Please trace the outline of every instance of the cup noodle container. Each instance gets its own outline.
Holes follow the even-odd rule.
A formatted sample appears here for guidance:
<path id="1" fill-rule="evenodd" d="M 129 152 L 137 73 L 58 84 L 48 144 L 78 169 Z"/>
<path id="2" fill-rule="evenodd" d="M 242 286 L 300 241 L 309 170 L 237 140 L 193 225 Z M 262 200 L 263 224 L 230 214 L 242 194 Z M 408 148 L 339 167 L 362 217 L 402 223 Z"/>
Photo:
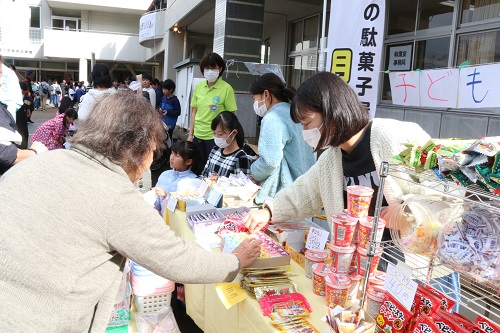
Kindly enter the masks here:
<path id="1" fill-rule="evenodd" d="M 369 207 L 370 205 L 374 190 L 371 188 L 364 186 L 355 185 L 351 186 L 347 186 L 347 208 L 351 217 L 360 218 L 364 218 L 368 216 Z"/>
<path id="2" fill-rule="evenodd" d="M 374 217 L 368 217 L 360 220 L 359 221 L 358 247 L 359 246 L 366 249 L 367 245 L 370 241 L 371 234 L 373 227 L 373 223 Z M 376 235 L 375 242 L 379 243 L 381 242 L 384 230 L 386 224 L 384 220 L 379 218 L 378 222 Z"/>
<path id="3" fill-rule="evenodd" d="M 306 262 L 305 263 L 305 276 L 308 278 L 312 278 L 312 266 L 316 263 L 324 263 L 325 259 L 327 258 L 328 254 L 326 251 L 320 251 L 306 250 L 305 253 Z"/>
<path id="4" fill-rule="evenodd" d="M 333 308 L 338 305 L 344 308 L 349 292 L 349 288 L 351 284 L 351 280 L 347 275 L 341 274 L 329 274 L 325 276 L 325 292 L 326 304 L 329 308 Z"/>
<path id="5" fill-rule="evenodd" d="M 380 290 L 385 290 L 384 285 L 386 277 L 386 273 L 381 271 L 376 270 L 373 274 L 370 275 L 368 282 L 367 288 L 376 288 Z"/>
<path id="6" fill-rule="evenodd" d="M 325 276 L 330 273 L 332 273 L 331 270 L 330 265 L 329 265 L 322 263 L 316 263 L 312 265 L 313 285 L 313 293 L 320 296 L 324 296 L 325 294 Z"/>
<path id="7" fill-rule="evenodd" d="M 379 313 L 380 307 L 383 301 L 385 293 L 383 290 L 376 288 L 371 288 L 367 290 L 367 296 L 364 308 L 365 312 L 373 318 L 376 318 Z"/>
<path id="8" fill-rule="evenodd" d="M 355 249 L 355 245 L 348 247 L 342 247 L 336 246 L 330 243 L 330 247 L 331 265 L 332 272 L 339 274 L 347 274 L 349 270 Z"/>
<path id="9" fill-rule="evenodd" d="M 332 224 L 332 241 L 333 245 L 343 247 L 347 247 L 351 246 L 351 245 L 358 220 L 349 216 L 345 214 L 335 214 L 331 216 Z"/>
<path id="10" fill-rule="evenodd" d="M 356 226 L 352 241 L 352 244 L 356 244 L 357 245 L 359 241 L 359 221 L 356 225 Z M 349 215 L 349 211 L 346 209 L 344 209 L 343 212 L 345 215 Z"/>
<path id="11" fill-rule="evenodd" d="M 357 249 L 357 271 L 358 275 L 364 276 L 364 275 L 366 271 L 366 266 L 368 261 L 367 250 L 363 248 L 358 246 Z M 381 249 L 377 249 L 373 257 L 371 266 L 370 271 L 372 274 L 377 267 L 383 250 Z"/>
<path id="12" fill-rule="evenodd" d="M 363 276 L 358 275 L 356 271 L 348 275 L 351 280 L 351 284 L 349 288 L 348 295 L 348 300 L 355 300 L 359 298 L 359 290 Z"/>

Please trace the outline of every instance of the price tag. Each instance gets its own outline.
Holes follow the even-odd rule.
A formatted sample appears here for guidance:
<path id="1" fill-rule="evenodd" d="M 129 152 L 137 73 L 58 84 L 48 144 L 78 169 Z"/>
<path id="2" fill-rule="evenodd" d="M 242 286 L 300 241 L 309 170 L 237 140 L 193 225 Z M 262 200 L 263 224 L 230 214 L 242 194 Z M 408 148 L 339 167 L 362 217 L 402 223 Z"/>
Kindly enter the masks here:
<path id="1" fill-rule="evenodd" d="M 172 212 L 174 212 L 177 205 L 177 201 L 179 201 L 175 198 L 171 197 L 168 200 L 167 205 L 167 209 Z"/>
<path id="2" fill-rule="evenodd" d="M 219 284 L 215 286 L 218 295 L 224 305 L 227 310 L 234 305 L 248 298 L 248 294 L 240 287 L 239 283 L 228 283 L 224 284 Z"/>
<path id="3" fill-rule="evenodd" d="M 220 200 L 222 196 L 222 193 L 214 189 L 212 189 L 207 199 L 207 202 L 213 206 L 215 207 Z"/>
<path id="4" fill-rule="evenodd" d="M 204 196 L 204 195 L 207 190 L 209 186 L 206 182 L 202 181 L 197 191 L 197 192 L 199 196 Z"/>
<path id="5" fill-rule="evenodd" d="M 412 305 L 413 300 L 417 290 L 417 283 L 412 280 L 404 266 L 396 266 L 390 263 L 387 264 L 386 279 L 384 284 L 384 288 L 402 304 L 406 309 L 410 310 Z"/>
<path id="6" fill-rule="evenodd" d="M 316 251 L 323 251 L 325 248 L 326 243 L 328 238 L 329 232 L 324 230 L 313 227 L 312 226 L 309 230 L 305 248 Z"/>

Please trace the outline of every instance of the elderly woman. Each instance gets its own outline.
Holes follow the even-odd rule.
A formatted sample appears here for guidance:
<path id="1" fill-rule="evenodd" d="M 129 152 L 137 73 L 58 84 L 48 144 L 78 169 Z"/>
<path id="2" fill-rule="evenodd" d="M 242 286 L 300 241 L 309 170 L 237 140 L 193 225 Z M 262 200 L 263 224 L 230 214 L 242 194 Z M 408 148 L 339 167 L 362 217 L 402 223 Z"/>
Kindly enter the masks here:
<path id="1" fill-rule="evenodd" d="M 231 254 L 214 253 L 176 237 L 155 210 L 146 203 L 134 185 L 151 163 L 154 151 L 161 148 L 165 136 L 160 117 L 143 98 L 126 91 L 118 91 L 100 101 L 75 136 L 71 150 L 52 151 L 24 161 L 7 172 L 0 180 L 0 331 L 37 332 L 104 332 L 108 321 L 120 282 L 121 270 L 126 257 L 165 278 L 183 283 L 213 283 L 233 280 L 240 268 L 248 266 L 260 253 L 260 242 L 254 238 L 244 242 Z M 26 210 L 24 190 L 27 185 L 35 199 Z"/>

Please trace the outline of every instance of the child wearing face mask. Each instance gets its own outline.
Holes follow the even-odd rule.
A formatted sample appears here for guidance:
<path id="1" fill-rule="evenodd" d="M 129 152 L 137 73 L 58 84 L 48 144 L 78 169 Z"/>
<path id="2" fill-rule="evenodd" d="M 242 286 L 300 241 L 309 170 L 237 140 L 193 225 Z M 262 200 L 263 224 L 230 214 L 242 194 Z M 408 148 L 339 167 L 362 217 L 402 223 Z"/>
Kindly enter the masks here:
<path id="1" fill-rule="evenodd" d="M 259 205 L 268 197 L 273 197 L 282 189 L 290 185 L 300 176 L 309 170 L 315 161 L 313 150 L 306 142 L 308 138 L 307 132 L 302 133 L 302 126 L 293 122 L 290 116 L 290 103 L 294 96 L 296 90 L 285 86 L 282 80 L 276 75 L 272 73 L 266 73 L 254 81 L 249 89 L 254 101 L 254 110 L 257 115 L 263 118 L 261 123 L 258 147 L 260 157 L 252 163 L 251 168 L 252 177 L 260 183 L 261 188 L 254 201 Z"/>
<path id="2" fill-rule="evenodd" d="M 236 116 L 233 112 L 224 111 L 214 118 L 211 124 L 212 129 L 216 146 L 211 151 L 208 160 L 201 176 L 208 177 L 215 173 L 219 176 L 223 176 L 227 177 L 231 174 L 237 174 L 241 171 L 248 176 L 250 175 L 250 162 L 248 157 L 242 149 L 244 142 L 244 134 L 243 129 Z"/>

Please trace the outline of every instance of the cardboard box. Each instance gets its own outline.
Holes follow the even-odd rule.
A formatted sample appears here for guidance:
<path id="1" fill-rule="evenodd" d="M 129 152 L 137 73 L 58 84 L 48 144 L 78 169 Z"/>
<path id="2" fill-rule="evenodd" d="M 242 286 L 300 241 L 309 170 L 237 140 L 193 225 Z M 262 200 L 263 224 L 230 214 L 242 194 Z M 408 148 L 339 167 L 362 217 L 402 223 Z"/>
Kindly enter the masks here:
<path id="1" fill-rule="evenodd" d="M 290 254 L 282 255 L 278 253 L 272 254 L 268 252 L 268 256 L 264 257 L 259 257 L 249 266 L 246 268 L 268 268 L 282 266 L 286 266 L 290 264 Z M 221 239 L 221 247 L 222 253 L 231 253 L 236 248 L 240 241 L 241 241 L 249 235 L 245 233 L 236 233 L 234 234 L 230 234 L 224 235 Z M 264 237 L 271 241 L 268 235 L 263 234 L 258 237 Z M 231 238 L 237 239 L 235 243 L 227 240 Z M 264 251 L 268 248 L 264 247 Z M 277 245 L 279 244 L 273 243 Z"/>
<path id="2" fill-rule="evenodd" d="M 249 212 L 249 211 L 248 207 L 244 206 L 240 206 L 242 207 L 234 207 L 220 208 L 219 211 L 222 215 L 226 216 L 231 214 L 238 213 L 245 214 Z"/>
<path id="3" fill-rule="evenodd" d="M 285 243 L 296 243 L 301 242 L 305 244 L 305 238 L 306 232 L 310 227 L 314 227 L 320 229 L 324 229 L 307 219 L 300 220 L 299 218 L 295 220 L 291 220 L 284 222 L 274 222 L 270 224 L 266 233 L 276 240 L 284 246 Z"/>
<path id="4" fill-rule="evenodd" d="M 204 205 L 200 206 L 187 207 L 186 216 L 187 222 L 195 234 L 212 233 L 217 232 L 219 228 L 225 220 L 225 216 L 221 214 L 218 210 L 210 205 Z M 208 213 L 212 213 L 216 215 L 217 219 L 210 220 L 197 222 L 191 221 L 191 217 L 200 214 L 206 214 Z"/>
<path id="5" fill-rule="evenodd" d="M 285 247 L 285 250 L 290 254 L 290 258 L 294 261 L 301 267 L 305 269 L 305 260 L 306 260 L 304 255 L 300 253 L 300 250 L 305 247 L 305 244 L 302 242 L 298 243 L 287 243 Z"/>

